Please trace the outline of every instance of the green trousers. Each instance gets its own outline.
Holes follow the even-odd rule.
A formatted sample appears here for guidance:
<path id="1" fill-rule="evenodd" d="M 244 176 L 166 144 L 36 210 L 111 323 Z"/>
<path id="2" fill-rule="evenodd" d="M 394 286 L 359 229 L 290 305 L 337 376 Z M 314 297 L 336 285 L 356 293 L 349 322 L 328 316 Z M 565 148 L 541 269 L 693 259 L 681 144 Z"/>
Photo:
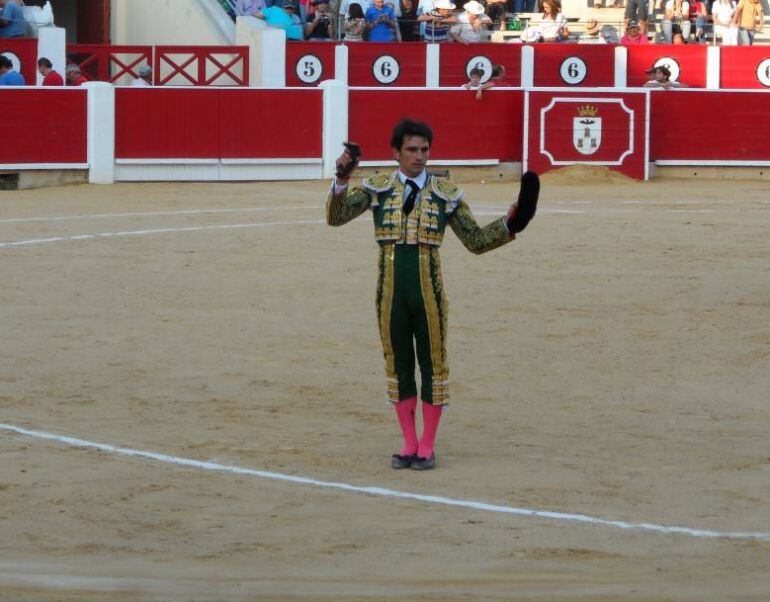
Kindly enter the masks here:
<path id="1" fill-rule="evenodd" d="M 447 302 L 444 294 L 438 248 L 426 245 L 406 245 L 384 244 L 380 249 L 376 306 L 386 368 L 389 400 L 394 403 L 417 396 L 415 354 L 421 375 L 421 399 L 436 406 L 448 403 L 448 369 L 446 349 L 447 317 Z"/>

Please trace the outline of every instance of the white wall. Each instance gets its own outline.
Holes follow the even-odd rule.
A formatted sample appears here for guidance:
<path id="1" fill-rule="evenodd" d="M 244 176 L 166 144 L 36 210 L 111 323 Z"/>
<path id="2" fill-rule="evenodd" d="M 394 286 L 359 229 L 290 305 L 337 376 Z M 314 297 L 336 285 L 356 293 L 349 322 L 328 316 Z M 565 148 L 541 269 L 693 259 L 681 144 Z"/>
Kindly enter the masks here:
<path id="1" fill-rule="evenodd" d="M 159 45 L 165 44 L 180 45 L 228 45 L 234 43 L 235 33 L 235 26 L 215 0 L 112 0 L 111 35 L 113 44 Z"/>

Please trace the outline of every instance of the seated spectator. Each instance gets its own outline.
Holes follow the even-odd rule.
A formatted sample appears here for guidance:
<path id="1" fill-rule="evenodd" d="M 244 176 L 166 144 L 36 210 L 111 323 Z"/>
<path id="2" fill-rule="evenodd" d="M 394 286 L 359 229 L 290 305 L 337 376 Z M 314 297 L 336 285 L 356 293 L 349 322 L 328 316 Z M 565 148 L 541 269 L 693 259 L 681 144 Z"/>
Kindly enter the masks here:
<path id="1" fill-rule="evenodd" d="M 507 0 L 486 0 L 486 12 L 493 23 L 495 22 L 499 22 L 499 31 L 506 31 Z"/>
<path id="2" fill-rule="evenodd" d="M 397 35 L 398 27 L 393 8 L 389 5 L 385 5 L 383 0 L 374 0 L 373 5 L 365 12 L 366 27 L 368 34 L 368 40 L 374 42 L 386 42 L 395 41 Z"/>
<path id="3" fill-rule="evenodd" d="M 740 0 L 737 6 L 733 19 L 733 25 L 738 25 L 738 40 L 740 45 L 752 45 L 756 31 L 762 31 L 764 27 L 764 16 L 762 6 L 759 0 Z"/>
<path id="4" fill-rule="evenodd" d="M 152 69 L 149 65 L 143 65 L 139 67 L 138 72 L 138 77 L 132 81 L 131 87 L 149 87 L 153 86 Z"/>
<path id="5" fill-rule="evenodd" d="M 418 22 L 424 22 L 424 29 L 421 28 L 422 40 L 426 42 L 434 42 L 438 43 L 448 41 L 450 27 L 457 22 L 453 12 L 456 6 L 449 0 L 421 0 L 418 10 Z M 433 8 L 428 8 L 431 4 Z"/>
<path id="6" fill-rule="evenodd" d="M 664 18 L 661 24 L 664 37 L 666 43 L 672 44 L 674 34 L 681 34 L 685 40 L 689 37 L 692 25 L 689 19 L 689 14 L 690 6 L 688 0 L 667 0 L 664 9 Z"/>
<path id="7" fill-rule="evenodd" d="M 684 87 L 687 87 L 682 83 L 670 80 L 671 73 L 667 67 L 663 66 L 653 68 L 652 71 L 653 78 L 645 83 L 642 87 L 669 89 Z"/>
<path id="8" fill-rule="evenodd" d="M 256 11 L 261 11 L 266 8 L 266 4 L 265 0 L 236 0 L 235 5 L 235 13 L 236 17 L 241 16 L 255 16 Z"/>
<path id="9" fill-rule="evenodd" d="M 706 22 L 708 18 L 708 13 L 706 3 L 701 0 L 695 0 L 690 3 L 690 12 L 689 19 L 691 23 L 695 22 L 695 41 L 700 42 L 704 40 Z"/>
<path id="10" fill-rule="evenodd" d="M 561 3 L 557 0 L 543 0 L 542 4 L 543 8 L 543 12 L 539 26 L 541 37 L 543 42 L 560 42 L 567 39 L 569 36 L 566 19 L 561 12 Z"/>
<path id="11" fill-rule="evenodd" d="M 348 15 L 345 21 L 344 28 L 346 42 L 362 41 L 365 29 L 365 20 L 363 11 L 361 5 L 356 3 L 352 3 L 349 8 Z"/>
<path id="12" fill-rule="evenodd" d="M 627 29 L 629 21 L 635 21 L 638 23 L 641 35 L 646 35 L 647 31 L 648 9 L 648 0 L 627 0 L 624 16 L 624 21 Z"/>
<path id="13" fill-rule="evenodd" d="M 80 86 L 90 81 L 85 77 L 84 77 L 79 66 L 75 64 L 69 64 L 65 69 L 65 76 L 67 81 L 67 85 L 72 86 Z"/>
<path id="14" fill-rule="evenodd" d="M 17 38 L 25 36 L 26 28 L 26 23 L 19 3 L 14 0 L 0 0 L 0 7 L 2 10 L 0 13 L 0 38 Z"/>
<path id="15" fill-rule="evenodd" d="M 64 79 L 59 73 L 54 70 L 51 62 L 48 58 L 42 57 L 38 60 L 38 71 L 43 77 L 42 86 L 64 86 Z"/>
<path id="16" fill-rule="evenodd" d="M 264 20 L 265 20 L 268 26 L 285 30 L 287 40 L 304 40 L 302 27 L 299 18 L 295 13 L 295 8 L 293 4 L 284 2 L 284 0 L 273 0 L 273 5 L 261 10 L 257 10 L 251 15 Z"/>
<path id="17" fill-rule="evenodd" d="M 730 28 L 736 8 L 733 0 L 715 0 L 712 6 L 712 17 L 714 25 L 714 30 L 715 40 L 720 40 L 722 45 L 735 45 L 737 39 L 733 42 Z"/>
<path id="18" fill-rule="evenodd" d="M 457 23 L 450 28 L 449 34 L 452 39 L 463 44 L 477 43 L 481 41 L 481 33 L 485 26 L 491 25 L 492 21 L 484 12 L 484 6 L 476 0 L 469 0 L 464 7 L 464 12 L 456 18 Z"/>
<path id="19" fill-rule="evenodd" d="M 646 35 L 641 34 L 639 26 L 635 21 L 629 21 L 625 35 L 620 39 L 620 44 L 624 46 L 641 45 L 649 44 L 649 40 Z"/>
<path id="20" fill-rule="evenodd" d="M 579 35 L 578 42 L 580 44 L 606 44 L 607 42 L 602 34 L 602 29 L 597 20 L 591 19 L 586 22 L 584 32 Z"/>
<path id="21" fill-rule="evenodd" d="M 4 55 L 0 54 L 0 86 L 25 86 L 26 84 L 24 77 L 14 69 L 13 65 L 10 59 Z"/>
<path id="22" fill-rule="evenodd" d="M 307 40 L 327 41 L 335 38 L 335 32 L 334 23 L 329 8 L 329 0 L 312 0 L 311 5 L 316 9 L 313 13 L 312 21 L 308 22 L 304 27 Z"/>

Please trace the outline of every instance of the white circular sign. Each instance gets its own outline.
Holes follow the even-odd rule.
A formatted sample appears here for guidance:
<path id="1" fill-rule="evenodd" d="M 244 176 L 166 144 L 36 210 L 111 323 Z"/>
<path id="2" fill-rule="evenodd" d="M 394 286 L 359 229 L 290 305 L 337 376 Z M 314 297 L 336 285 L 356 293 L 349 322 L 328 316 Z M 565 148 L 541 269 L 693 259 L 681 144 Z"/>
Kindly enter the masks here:
<path id="1" fill-rule="evenodd" d="M 763 85 L 770 88 L 770 59 L 766 59 L 760 62 L 756 70 L 757 80 Z"/>
<path id="2" fill-rule="evenodd" d="M 13 70 L 20 73 L 21 71 L 21 64 L 20 60 L 17 55 L 11 52 L 5 52 L 1 54 L 10 60 L 13 66 Z"/>
<path id="3" fill-rule="evenodd" d="M 492 62 L 488 57 L 481 55 L 470 58 L 466 65 L 466 76 L 470 79 L 470 71 L 475 68 L 481 69 L 484 73 L 480 80 L 481 84 L 489 80 L 492 74 Z"/>
<path id="4" fill-rule="evenodd" d="M 398 62 L 393 56 L 388 55 L 384 55 L 377 58 L 373 64 L 372 69 L 374 78 L 380 83 L 386 85 L 390 84 L 396 81 L 400 74 L 400 66 Z"/>
<path id="5" fill-rule="evenodd" d="M 565 59 L 560 66 L 560 74 L 561 78 L 566 84 L 573 85 L 579 84 L 585 79 L 588 70 L 585 61 L 578 57 L 572 56 Z"/>
<path id="6" fill-rule="evenodd" d="M 299 58 L 296 64 L 296 75 L 303 83 L 312 84 L 320 80 L 323 72 L 323 66 L 321 61 L 316 55 L 308 54 Z"/>
<path id="7" fill-rule="evenodd" d="M 663 57 L 654 62 L 653 68 L 662 67 L 666 67 L 671 73 L 670 77 L 670 81 L 677 81 L 679 77 L 680 73 L 680 67 L 677 61 L 670 57 Z"/>

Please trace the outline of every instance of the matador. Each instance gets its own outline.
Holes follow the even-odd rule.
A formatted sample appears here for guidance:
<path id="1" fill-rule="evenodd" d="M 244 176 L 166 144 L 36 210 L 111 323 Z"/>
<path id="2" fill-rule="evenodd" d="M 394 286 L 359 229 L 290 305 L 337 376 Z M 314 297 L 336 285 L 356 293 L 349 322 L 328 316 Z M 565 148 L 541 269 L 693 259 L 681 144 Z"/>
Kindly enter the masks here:
<path id="1" fill-rule="evenodd" d="M 518 200 L 504 216 L 483 227 L 478 225 L 463 197 L 463 191 L 446 179 L 430 174 L 426 169 L 433 137 L 432 129 L 425 123 L 404 119 L 395 126 L 390 146 L 399 168 L 394 173 L 364 179 L 362 187 L 349 187 L 349 179 L 358 162 L 359 148 L 349 145 L 337 161 L 337 175 L 326 204 L 327 224 L 341 226 L 369 210 L 373 216 L 375 236 L 379 249 L 376 309 L 385 362 L 388 399 L 394 406 L 403 437 L 403 448 L 390 459 L 392 468 L 431 469 L 435 466 L 434 446 L 442 411 L 449 399 L 447 351 L 447 302 L 444 291 L 439 252 L 445 229 L 449 225 L 467 249 L 476 254 L 481 254 L 509 243 L 524 229 L 535 214 L 539 192 L 539 178 L 533 171 L 523 174 Z M 416 433 L 417 388 L 415 374 L 416 362 L 420 367 L 423 428 L 421 438 Z"/>

